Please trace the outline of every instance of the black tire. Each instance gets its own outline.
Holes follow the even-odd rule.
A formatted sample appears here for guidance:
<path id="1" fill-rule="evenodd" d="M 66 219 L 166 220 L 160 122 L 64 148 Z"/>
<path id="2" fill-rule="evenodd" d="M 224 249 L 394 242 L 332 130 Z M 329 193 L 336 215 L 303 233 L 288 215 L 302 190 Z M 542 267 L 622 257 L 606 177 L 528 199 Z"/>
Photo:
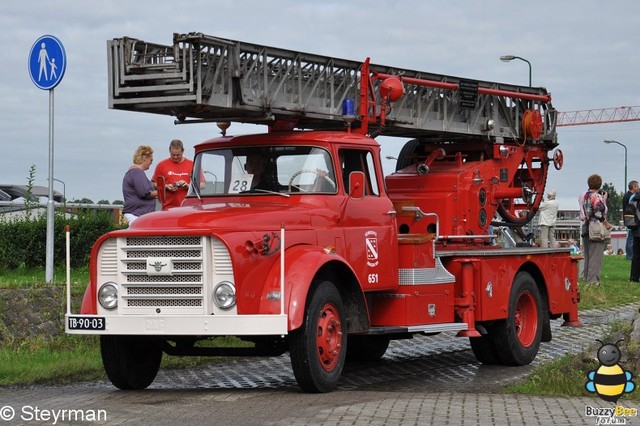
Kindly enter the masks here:
<path id="1" fill-rule="evenodd" d="M 162 357 L 162 348 L 159 339 L 136 336 L 120 336 L 102 335 L 100 338 L 102 359 L 106 374 L 113 385 L 121 390 L 138 390 L 147 388 L 154 380 L 159 369 Z"/>
<path id="2" fill-rule="evenodd" d="M 503 364 L 520 366 L 530 364 L 538 353 L 543 329 L 543 314 L 540 293 L 534 280 L 530 274 L 525 272 L 519 272 L 514 280 L 509 299 L 509 311 L 507 319 L 496 323 L 493 341 Z"/>
<path id="3" fill-rule="evenodd" d="M 396 167 L 395 171 L 397 171 L 407 167 L 417 162 L 416 159 L 416 155 L 420 146 L 420 141 L 416 139 L 413 139 L 406 142 L 400 152 L 396 163 Z"/>
<path id="4" fill-rule="evenodd" d="M 472 350 L 477 360 L 483 364 L 490 365 L 498 365 L 502 363 L 494 341 L 494 328 L 487 325 L 484 325 L 488 333 L 479 337 L 470 337 L 469 339 Z"/>
<path id="5" fill-rule="evenodd" d="M 348 342 L 347 361 L 352 362 L 374 362 L 380 360 L 385 353 L 389 345 L 390 339 L 388 336 L 374 335 L 353 335 L 348 337 Z"/>
<path id="6" fill-rule="evenodd" d="M 334 389 L 337 385 L 344 367 L 347 347 L 347 332 L 343 302 L 334 284 L 329 281 L 322 281 L 312 287 L 307 299 L 303 324 L 300 328 L 290 333 L 289 338 L 291 362 L 294 374 L 299 385 L 304 391 L 316 393 L 328 392 Z"/>

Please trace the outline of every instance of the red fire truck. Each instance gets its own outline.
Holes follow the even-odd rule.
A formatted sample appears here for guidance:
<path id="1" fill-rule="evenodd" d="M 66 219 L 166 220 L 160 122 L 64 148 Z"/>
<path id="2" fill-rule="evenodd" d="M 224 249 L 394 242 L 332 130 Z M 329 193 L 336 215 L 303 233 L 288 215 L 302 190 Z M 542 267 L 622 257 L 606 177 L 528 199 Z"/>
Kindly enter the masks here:
<path id="1" fill-rule="evenodd" d="M 338 384 L 345 363 L 381 359 L 391 340 L 448 332 L 468 339 L 478 360 L 486 364 L 526 365 L 536 357 L 540 343 L 551 339 L 550 320 L 563 318 L 563 325 L 579 326 L 577 265 L 567 249 L 534 248 L 524 230 L 538 209 L 550 166 L 561 169 L 563 157 L 557 148 L 556 113 L 546 89 L 474 80 L 352 61 L 192 33 L 174 34 L 173 45 L 154 44 L 126 37 L 108 41 L 110 108 L 175 116 L 176 124 L 217 122 L 223 135 L 196 145 L 190 192 L 181 207 L 144 215 L 127 229 L 102 235 L 91 250 L 90 279 L 79 314 L 66 314 L 67 333 L 100 335 L 103 363 L 110 381 L 120 389 L 142 389 L 153 383 L 163 355 L 278 355 L 289 351 L 293 372 L 301 388 L 310 392 L 328 392 Z M 394 173 L 384 177 L 377 136 L 406 137 Z M 267 133 L 238 136 L 226 135 L 230 122 L 267 124 Z M 220 336 L 237 336 L 238 348 L 222 348 L 200 342 Z M 514 237 L 515 245 L 497 244 L 493 226 Z"/>

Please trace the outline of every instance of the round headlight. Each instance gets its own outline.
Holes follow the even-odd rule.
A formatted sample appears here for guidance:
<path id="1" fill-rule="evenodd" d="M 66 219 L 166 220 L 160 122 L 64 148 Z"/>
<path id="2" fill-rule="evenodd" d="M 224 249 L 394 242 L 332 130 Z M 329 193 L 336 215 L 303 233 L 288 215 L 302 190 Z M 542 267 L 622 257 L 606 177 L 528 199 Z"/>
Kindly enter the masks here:
<path id="1" fill-rule="evenodd" d="M 214 289 L 213 296 L 213 300 L 216 306 L 221 309 L 229 309 L 235 306 L 236 302 L 235 288 L 232 283 L 226 281 L 218 283 Z"/>
<path id="2" fill-rule="evenodd" d="M 103 308 L 111 310 L 117 307 L 118 300 L 117 285 L 112 282 L 107 282 L 100 287 L 98 294 L 98 300 L 100 304 Z"/>

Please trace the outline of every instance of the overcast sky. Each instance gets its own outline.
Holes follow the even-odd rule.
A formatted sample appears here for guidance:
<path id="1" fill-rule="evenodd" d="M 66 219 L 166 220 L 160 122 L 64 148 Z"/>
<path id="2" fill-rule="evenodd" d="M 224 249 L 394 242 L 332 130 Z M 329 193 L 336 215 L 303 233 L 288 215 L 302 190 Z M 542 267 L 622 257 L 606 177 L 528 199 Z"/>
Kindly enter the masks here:
<path id="1" fill-rule="evenodd" d="M 172 117 L 112 110 L 108 109 L 106 41 L 127 36 L 170 46 L 173 33 L 201 32 L 209 35 L 354 60 L 370 57 L 373 63 L 476 79 L 528 85 L 528 65 L 523 61 L 501 62 L 499 56 L 512 53 L 531 61 L 533 85 L 546 87 L 551 93 L 556 110 L 566 111 L 640 105 L 640 1 L 606 2 L 591 0 L 542 0 L 527 2 L 494 0 L 385 2 L 379 1 L 286 0 L 192 0 L 183 2 L 152 0 L 81 1 L 71 0 L 41 1 L 23 0 L 3 2 L 0 20 L 2 47 L 0 58 L 0 118 L 3 148 L 0 157 L 0 183 L 26 184 L 30 166 L 36 165 L 36 184 L 47 186 L 49 143 L 49 92 L 36 88 L 29 76 L 27 60 L 32 46 L 39 37 L 48 33 L 62 40 L 68 60 L 65 77 L 54 90 L 55 128 L 54 177 L 64 182 L 67 199 L 122 200 L 121 181 L 137 145 L 148 144 L 155 149 L 155 163 L 167 156 L 169 140 L 180 137 L 185 144 L 187 157 L 192 158 L 194 145 L 219 133 L 215 124 L 174 126 Z M 587 176 L 597 172 L 620 191 L 624 185 L 624 151 L 621 146 L 604 144 L 603 139 L 614 139 L 628 146 L 629 178 L 640 179 L 640 170 L 633 161 L 640 155 L 640 122 L 561 127 L 558 134 L 565 165 L 561 172 L 551 168 L 547 189 L 556 189 L 563 209 L 576 209 L 578 193 L 585 189 Z M 397 155 L 405 139 L 382 138 L 383 155 Z M 229 134 L 264 132 L 261 126 L 233 124 Z M 386 161 L 385 172 L 391 172 L 395 164 Z M 62 184 L 55 182 L 55 190 L 63 192 Z"/>

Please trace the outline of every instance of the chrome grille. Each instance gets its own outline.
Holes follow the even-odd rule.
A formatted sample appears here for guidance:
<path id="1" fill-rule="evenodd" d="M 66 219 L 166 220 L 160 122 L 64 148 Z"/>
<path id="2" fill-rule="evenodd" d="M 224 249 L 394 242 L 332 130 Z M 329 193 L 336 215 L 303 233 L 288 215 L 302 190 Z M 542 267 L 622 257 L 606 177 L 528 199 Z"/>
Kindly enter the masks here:
<path id="1" fill-rule="evenodd" d="M 127 275 L 127 283 L 165 283 L 169 282 L 174 283 L 186 282 L 191 283 L 202 283 L 202 275 L 175 275 L 171 276 L 163 275 L 156 275 L 152 276 L 146 275 Z"/>
<path id="2" fill-rule="evenodd" d="M 180 258 L 187 258 L 202 257 L 202 250 L 188 250 L 164 249 L 144 248 L 146 249 L 131 251 L 130 249 L 127 258 L 165 257 Z"/>
<path id="3" fill-rule="evenodd" d="M 177 262 L 174 261 L 174 270 L 182 270 L 186 271 L 195 270 L 199 270 L 201 266 L 201 265 L 197 263 L 193 263 Z"/>
<path id="4" fill-rule="evenodd" d="M 230 257 L 226 246 L 220 241 L 214 238 L 213 243 L 214 269 L 216 274 L 223 275 L 227 274 L 232 275 L 233 273 L 233 269 Z"/>
<path id="5" fill-rule="evenodd" d="M 117 273 L 118 259 L 117 246 L 116 239 L 109 239 L 105 241 L 100 252 L 99 264 L 100 266 L 100 274 L 105 275 L 114 275 Z"/>
<path id="6" fill-rule="evenodd" d="M 127 246 L 187 246 L 189 245 L 194 246 L 201 246 L 201 237 L 195 236 L 150 236 L 148 237 L 127 237 Z"/>
<path id="7" fill-rule="evenodd" d="M 146 269 L 146 263 L 144 262 L 137 262 L 133 263 L 128 263 L 127 265 L 127 269 L 130 270 L 140 270 L 145 271 Z"/>
<path id="8" fill-rule="evenodd" d="M 121 307 L 123 313 L 140 314 L 156 312 L 158 308 L 170 309 L 171 312 L 186 314 L 204 314 L 206 290 L 205 286 L 207 257 L 211 257 L 211 250 L 206 247 L 207 239 L 203 237 L 185 236 L 150 236 L 148 237 L 123 237 L 118 246 L 120 271 L 122 291 L 120 293 L 123 303 Z M 222 259 L 230 259 L 225 246 L 219 243 L 225 251 L 220 253 Z"/>
<path id="9" fill-rule="evenodd" d="M 202 307 L 202 299 L 131 299 L 127 300 L 127 307 L 195 307 L 199 308 Z"/>
<path id="10" fill-rule="evenodd" d="M 152 287 L 146 286 L 144 287 L 128 287 L 127 292 L 128 295 L 167 295 L 171 294 L 180 295 L 199 295 L 203 292 L 201 287 L 177 287 L 173 286 L 159 287 Z"/>

